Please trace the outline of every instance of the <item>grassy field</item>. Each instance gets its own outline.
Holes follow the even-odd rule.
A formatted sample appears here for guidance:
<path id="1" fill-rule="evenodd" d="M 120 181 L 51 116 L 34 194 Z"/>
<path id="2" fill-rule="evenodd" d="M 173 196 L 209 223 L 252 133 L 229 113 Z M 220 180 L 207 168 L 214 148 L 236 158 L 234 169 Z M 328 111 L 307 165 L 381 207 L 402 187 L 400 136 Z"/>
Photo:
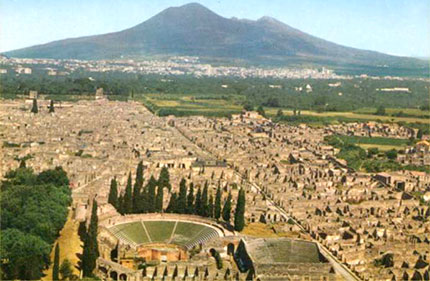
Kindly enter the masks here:
<path id="1" fill-rule="evenodd" d="M 191 238 L 202 231 L 205 227 L 205 226 L 197 224 L 186 223 L 182 222 L 178 222 L 175 232 L 173 236 L 172 243 L 180 245 L 184 245 L 189 242 Z"/>
<path id="2" fill-rule="evenodd" d="M 182 116 L 201 115 L 211 117 L 227 117 L 232 114 L 240 113 L 243 108 L 244 97 L 235 95 L 223 96 L 192 95 L 160 94 L 147 94 L 145 95 L 135 95 L 134 99 L 142 102 L 156 113 L 162 116 L 169 115 Z M 430 124 L 430 112 L 418 109 L 408 108 L 404 109 L 388 108 L 386 110 L 387 115 L 383 116 L 375 115 L 376 108 L 364 108 L 351 112 L 318 112 L 306 110 L 301 110 L 301 116 L 308 116 L 315 119 L 308 121 L 304 120 L 303 122 L 310 123 L 316 123 L 351 122 L 365 122 L 369 121 L 396 122 L 415 123 Z M 264 107 L 265 111 L 268 117 L 274 118 L 280 108 Z M 293 116 L 293 111 L 289 109 L 282 109 L 284 115 Z M 399 111 L 403 113 L 397 117 L 391 115 L 398 115 Z"/>
<path id="3" fill-rule="evenodd" d="M 176 221 L 144 221 L 143 223 L 150 237 L 148 237 L 140 221 L 139 222 L 135 222 L 118 225 L 112 227 L 111 230 L 117 237 L 121 237 L 129 240 L 137 244 L 143 244 L 151 242 L 162 243 L 169 243 L 182 246 L 193 244 L 205 236 L 215 232 L 215 230 L 209 227 L 202 225 L 189 222 L 178 222 L 177 226 L 174 233 L 173 232 Z M 173 239 L 169 242 L 170 238 Z"/>
<path id="4" fill-rule="evenodd" d="M 170 238 L 171 237 L 175 222 L 163 221 L 146 221 L 144 223 L 152 242 L 167 242 Z"/>
<path id="5" fill-rule="evenodd" d="M 367 137 L 355 136 L 351 136 L 341 135 L 343 136 L 338 136 L 338 138 L 347 143 L 361 145 L 359 144 L 372 145 L 382 145 L 402 147 L 406 146 L 409 144 L 409 140 L 407 139 L 388 138 L 382 137 Z"/>
<path id="6" fill-rule="evenodd" d="M 401 114 L 406 115 L 405 117 L 427 118 L 430 118 L 430 112 L 428 111 L 424 111 L 417 108 L 404 108 L 406 109 L 400 108 L 386 108 L 385 110 L 387 115 L 397 115 Z M 373 114 L 377 111 L 376 110 L 375 108 L 361 108 L 359 109 L 354 111 L 354 113 L 363 114 Z"/>
<path id="7" fill-rule="evenodd" d="M 339 117 L 353 119 L 359 121 L 378 121 L 391 122 L 422 123 L 430 124 L 430 118 L 416 117 L 407 117 L 385 116 L 380 116 L 372 114 L 367 113 L 343 112 L 320 112 L 322 113 L 306 110 L 301 111 L 301 115 L 306 116 L 310 116 L 321 117 L 325 118 L 330 117 L 334 118 Z M 270 116 L 275 116 L 279 109 L 277 108 L 265 108 L 266 113 Z M 283 115 L 293 115 L 293 110 L 283 110 Z"/>
<path id="8" fill-rule="evenodd" d="M 129 239 L 133 241 L 137 244 L 140 244 L 149 242 L 149 239 L 146 234 L 141 223 L 140 222 L 136 222 L 134 223 L 130 223 L 125 225 L 125 227 L 121 230 L 124 235 Z"/>
<path id="9" fill-rule="evenodd" d="M 380 151 L 384 151 L 383 152 L 395 149 L 395 150 L 399 150 L 399 149 L 404 147 L 402 145 L 401 147 L 394 145 L 384 145 L 366 144 L 356 144 L 360 147 L 366 150 L 370 148 L 376 148 Z"/>
<path id="10" fill-rule="evenodd" d="M 152 94 L 148 95 L 135 97 L 135 99 L 142 102 L 147 106 L 160 115 L 166 115 L 171 114 L 179 116 L 201 115 L 208 116 L 217 116 L 221 117 L 240 112 L 242 107 L 237 99 L 233 97 L 222 98 L 218 99 L 201 96 L 187 96 L 169 95 Z"/>
<path id="11" fill-rule="evenodd" d="M 60 251 L 60 265 L 66 257 L 71 263 L 73 270 L 73 274 L 79 276 L 79 271 L 77 267 L 79 260 L 77 254 L 82 253 L 82 243 L 78 234 L 79 223 L 72 219 L 72 214 L 70 211 L 68 218 L 56 242 L 59 243 Z M 55 247 L 53 247 L 51 254 L 51 267 L 43 272 L 47 275 L 41 280 L 47 281 L 52 279 L 52 273 Z"/>

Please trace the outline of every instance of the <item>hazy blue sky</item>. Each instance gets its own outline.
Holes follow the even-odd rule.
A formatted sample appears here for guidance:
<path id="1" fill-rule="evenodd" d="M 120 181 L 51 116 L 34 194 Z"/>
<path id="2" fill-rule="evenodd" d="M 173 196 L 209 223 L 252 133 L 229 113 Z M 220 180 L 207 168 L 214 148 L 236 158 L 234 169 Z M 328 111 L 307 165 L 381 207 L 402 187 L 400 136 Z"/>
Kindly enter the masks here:
<path id="1" fill-rule="evenodd" d="M 398 55 L 413 56 L 430 56 L 430 0 L 424 0 L 199 0 L 195 1 L 179 0 L 0 0 L 0 51 L 10 50 L 67 38 L 118 31 L 138 24 L 170 6 L 177 6 L 191 2 L 199 2 L 224 17 L 234 17 L 256 19 L 266 15 L 274 17 L 291 26 L 316 36 L 344 45 Z"/>

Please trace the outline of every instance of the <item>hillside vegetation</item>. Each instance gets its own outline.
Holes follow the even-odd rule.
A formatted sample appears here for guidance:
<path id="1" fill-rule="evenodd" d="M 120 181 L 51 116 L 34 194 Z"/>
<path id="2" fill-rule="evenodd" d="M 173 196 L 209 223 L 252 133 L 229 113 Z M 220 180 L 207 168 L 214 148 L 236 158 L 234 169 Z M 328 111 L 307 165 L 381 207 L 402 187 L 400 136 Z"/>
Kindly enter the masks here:
<path id="1" fill-rule="evenodd" d="M 0 245 L 1 255 L 1 272 L 3 280 L 37 280 L 43 276 L 43 270 L 47 269 L 50 263 L 50 254 L 53 244 L 66 221 L 71 198 L 68 179 L 66 174 L 61 167 L 35 174 L 32 170 L 23 166 L 7 173 L 6 180 L 1 183 L 1 241 Z"/>

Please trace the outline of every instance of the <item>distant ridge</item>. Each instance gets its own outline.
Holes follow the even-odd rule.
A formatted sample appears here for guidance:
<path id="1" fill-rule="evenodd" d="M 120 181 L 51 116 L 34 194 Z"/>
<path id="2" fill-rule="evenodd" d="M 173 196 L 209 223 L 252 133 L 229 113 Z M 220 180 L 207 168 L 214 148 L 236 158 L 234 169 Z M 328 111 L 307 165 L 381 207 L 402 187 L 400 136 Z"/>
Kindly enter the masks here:
<path id="1" fill-rule="evenodd" d="M 8 52 L 4 53 L 11 57 L 46 58 L 63 59 L 67 58 L 80 59 L 112 59 L 116 58 L 161 55 L 186 55 L 216 58 L 230 58 L 259 63 L 294 64 L 344 65 L 371 66 L 428 68 L 427 62 L 418 59 L 392 56 L 376 52 L 356 49 L 339 45 L 310 35 L 289 26 L 271 17 L 263 17 L 258 20 L 241 20 L 234 18 L 228 19 L 218 15 L 202 5 L 195 3 L 191 3 L 178 7 L 171 7 L 166 9 L 144 22 L 131 28 L 122 31 L 100 35 L 67 39 Z"/>

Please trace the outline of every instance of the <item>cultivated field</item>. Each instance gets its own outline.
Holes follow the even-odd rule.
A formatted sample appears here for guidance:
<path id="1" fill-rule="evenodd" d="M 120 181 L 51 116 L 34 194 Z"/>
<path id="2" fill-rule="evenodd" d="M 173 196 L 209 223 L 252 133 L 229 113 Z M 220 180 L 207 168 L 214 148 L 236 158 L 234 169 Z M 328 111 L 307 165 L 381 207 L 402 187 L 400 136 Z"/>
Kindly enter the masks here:
<path id="1" fill-rule="evenodd" d="M 322 113 L 306 110 L 301 111 L 301 115 L 306 116 L 312 116 L 325 118 L 329 117 L 336 118 L 342 118 L 355 119 L 361 121 L 374 121 L 395 122 L 418 123 L 423 123 L 430 124 L 430 119 L 421 117 L 405 117 L 389 116 L 387 115 L 381 116 L 368 113 L 343 112 L 320 112 Z M 268 115 L 275 116 L 278 110 L 278 109 L 274 108 L 270 108 L 265 110 Z M 293 110 L 283 110 L 283 115 L 293 115 Z M 373 108 L 373 113 L 375 110 Z"/>
<path id="2" fill-rule="evenodd" d="M 232 114 L 236 114 L 241 112 L 243 108 L 244 97 L 235 95 L 221 96 L 190 95 L 172 94 L 148 94 L 144 95 L 136 95 L 135 99 L 142 102 L 156 113 L 162 116 L 168 115 L 183 116 L 198 115 L 220 117 L 227 117 Z M 399 108 L 386 108 L 386 116 L 375 115 L 376 108 L 363 108 L 352 112 L 320 112 L 305 110 L 301 110 L 301 116 L 308 116 L 318 118 L 325 122 L 350 121 L 350 122 L 359 121 L 406 122 L 404 123 L 415 123 L 430 124 L 430 112 L 412 108 L 401 109 Z M 272 118 L 276 116 L 279 108 L 269 107 L 264 107 L 267 116 Z M 293 115 L 293 110 L 284 108 L 282 111 L 284 115 Z"/>

